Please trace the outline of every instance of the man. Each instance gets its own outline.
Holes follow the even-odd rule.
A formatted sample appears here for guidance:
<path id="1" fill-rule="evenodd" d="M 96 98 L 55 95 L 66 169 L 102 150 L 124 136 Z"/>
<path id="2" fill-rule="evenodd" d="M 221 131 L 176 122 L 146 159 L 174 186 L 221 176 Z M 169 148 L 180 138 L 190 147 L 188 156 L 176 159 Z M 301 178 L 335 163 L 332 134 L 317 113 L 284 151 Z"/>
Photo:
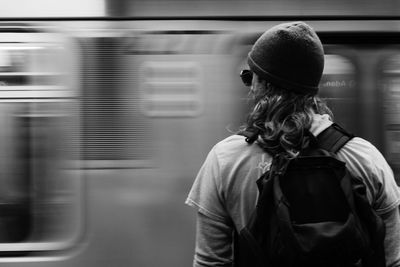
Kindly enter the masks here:
<path id="1" fill-rule="evenodd" d="M 239 135 L 233 135 L 215 145 L 209 153 L 197 176 L 185 203 L 198 209 L 194 266 L 233 266 L 233 233 L 242 229 L 246 224 L 256 205 L 258 194 L 256 181 L 264 172 L 268 170 L 274 155 L 281 153 L 293 158 L 307 145 L 303 134 L 308 129 L 315 137 L 331 125 L 333 116 L 326 104 L 318 98 L 317 93 L 324 66 L 324 53 L 322 44 L 313 29 L 302 21 L 278 25 L 268 30 L 256 41 L 248 55 L 249 71 L 242 72 L 242 78 L 247 85 L 251 86 L 250 92 L 254 100 L 254 107 L 249 115 L 245 129 L 256 133 L 256 144 L 250 145 L 245 141 L 246 137 Z M 354 176 L 361 177 L 367 189 L 367 197 L 372 206 L 383 219 L 386 227 L 385 245 L 386 266 L 400 266 L 400 218 L 399 213 L 400 191 L 395 182 L 392 171 L 380 152 L 369 141 L 356 137 L 349 141 L 337 154 L 338 158 L 346 163 L 347 168 Z"/>

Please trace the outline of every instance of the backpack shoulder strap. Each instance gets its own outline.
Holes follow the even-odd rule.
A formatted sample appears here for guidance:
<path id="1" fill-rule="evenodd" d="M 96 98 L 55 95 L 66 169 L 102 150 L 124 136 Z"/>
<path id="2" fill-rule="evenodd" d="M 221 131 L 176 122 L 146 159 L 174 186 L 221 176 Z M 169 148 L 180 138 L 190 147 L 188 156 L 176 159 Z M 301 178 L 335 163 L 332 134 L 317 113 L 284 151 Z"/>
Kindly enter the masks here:
<path id="1" fill-rule="evenodd" d="M 319 145 L 322 149 L 324 149 L 333 153 L 337 153 L 346 143 L 354 137 L 354 135 L 349 133 L 336 123 L 333 123 L 332 125 L 323 131 L 316 137 Z"/>

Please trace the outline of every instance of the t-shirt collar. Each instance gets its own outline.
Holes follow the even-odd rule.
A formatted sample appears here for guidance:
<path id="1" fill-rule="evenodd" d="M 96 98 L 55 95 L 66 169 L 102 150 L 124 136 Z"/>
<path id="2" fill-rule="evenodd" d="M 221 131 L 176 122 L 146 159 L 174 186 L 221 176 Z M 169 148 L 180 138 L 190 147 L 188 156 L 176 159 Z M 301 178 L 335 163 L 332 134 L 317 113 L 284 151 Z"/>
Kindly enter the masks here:
<path id="1" fill-rule="evenodd" d="M 322 114 L 324 115 L 318 114 L 313 114 L 313 121 L 311 126 L 310 131 L 314 136 L 316 136 L 322 132 L 324 130 L 333 124 L 328 114 Z"/>

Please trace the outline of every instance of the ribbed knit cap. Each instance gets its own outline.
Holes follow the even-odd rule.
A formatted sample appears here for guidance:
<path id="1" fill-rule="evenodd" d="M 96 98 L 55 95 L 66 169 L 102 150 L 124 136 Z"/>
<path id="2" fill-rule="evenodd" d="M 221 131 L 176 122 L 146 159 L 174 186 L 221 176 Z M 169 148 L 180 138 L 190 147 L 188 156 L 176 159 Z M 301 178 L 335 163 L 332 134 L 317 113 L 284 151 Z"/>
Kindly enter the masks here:
<path id="1" fill-rule="evenodd" d="M 260 77 L 265 80 L 283 88 L 303 94 L 316 94 L 318 91 L 318 86 L 323 72 L 324 64 L 324 53 L 322 44 L 316 33 L 310 26 L 303 22 L 292 22 L 277 25 L 268 30 L 256 41 L 248 55 L 248 62 L 250 69 Z"/>

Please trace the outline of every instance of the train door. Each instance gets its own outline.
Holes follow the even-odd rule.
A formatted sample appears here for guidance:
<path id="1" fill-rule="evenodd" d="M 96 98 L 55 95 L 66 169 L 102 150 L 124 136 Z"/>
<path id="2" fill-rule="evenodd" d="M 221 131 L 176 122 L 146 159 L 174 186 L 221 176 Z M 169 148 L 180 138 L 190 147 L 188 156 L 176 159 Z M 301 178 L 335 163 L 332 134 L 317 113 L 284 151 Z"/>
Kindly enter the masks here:
<path id="1" fill-rule="evenodd" d="M 132 245 L 136 255 L 135 262 L 145 261 L 150 266 L 163 264 L 169 266 L 187 265 L 193 260 L 193 220 L 192 211 L 182 204 L 202 162 L 213 145 L 230 134 L 229 129 L 233 130 L 240 110 L 234 101 L 239 98 L 235 95 L 237 86 L 230 81 L 235 65 L 236 59 L 229 49 L 232 36 L 223 32 L 198 30 L 177 31 L 171 29 L 160 31 L 130 31 L 123 40 L 124 46 L 122 64 L 129 74 L 128 85 L 124 94 L 129 99 L 136 100 L 135 116 L 130 118 L 145 117 L 147 124 L 147 151 L 150 151 L 152 168 L 143 188 L 147 195 L 148 202 L 135 208 L 136 214 L 145 214 L 149 218 L 157 218 L 140 225 L 136 217 L 137 229 L 148 232 L 148 238 L 141 243 Z M 157 259 L 148 253 L 137 253 L 152 240 L 158 240 L 150 246 L 160 252 Z M 134 181 L 139 184 L 142 175 L 137 175 Z M 235 76 L 239 82 L 239 77 Z"/>
<path id="2" fill-rule="evenodd" d="M 79 143 L 79 120 L 78 85 L 73 75 L 77 69 L 74 55 L 75 51 L 69 40 L 56 33 L 46 33 L 35 30 L 31 27 L 4 27 L 0 26 L 0 256 L 0 262 L 13 261 L 13 257 L 20 255 L 43 255 L 47 253 L 71 248 L 79 239 L 82 232 L 83 220 L 82 214 L 83 202 L 82 194 L 83 186 L 78 165 L 80 156 Z"/>
<path id="3" fill-rule="evenodd" d="M 400 55 L 393 51 L 392 52 L 384 56 L 379 66 L 381 71 L 380 76 L 382 84 L 382 91 L 381 95 L 382 103 L 382 116 L 384 147 L 384 155 L 394 171 L 397 184 L 400 184 L 399 174 L 400 176 Z"/>

